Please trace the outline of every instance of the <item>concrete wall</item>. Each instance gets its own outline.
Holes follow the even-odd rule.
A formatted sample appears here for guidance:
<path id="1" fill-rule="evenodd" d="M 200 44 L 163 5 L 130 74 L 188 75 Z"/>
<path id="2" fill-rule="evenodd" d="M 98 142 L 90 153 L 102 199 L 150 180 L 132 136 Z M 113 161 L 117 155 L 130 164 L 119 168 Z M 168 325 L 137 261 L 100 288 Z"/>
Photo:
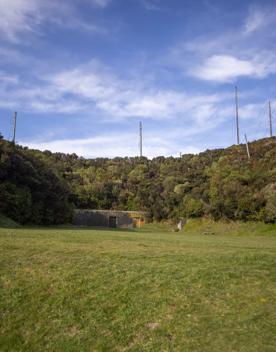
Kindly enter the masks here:
<path id="1" fill-rule="evenodd" d="M 133 228 L 137 222 L 137 220 L 132 220 L 134 219 L 140 218 L 144 220 L 139 222 L 139 223 L 143 224 L 146 217 L 145 213 L 141 212 L 114 211 L 104 210 L 77 209 L 79 210 L 75 210 L 73 223 L 78 226 L 112 227 L 129 228 Z"/>

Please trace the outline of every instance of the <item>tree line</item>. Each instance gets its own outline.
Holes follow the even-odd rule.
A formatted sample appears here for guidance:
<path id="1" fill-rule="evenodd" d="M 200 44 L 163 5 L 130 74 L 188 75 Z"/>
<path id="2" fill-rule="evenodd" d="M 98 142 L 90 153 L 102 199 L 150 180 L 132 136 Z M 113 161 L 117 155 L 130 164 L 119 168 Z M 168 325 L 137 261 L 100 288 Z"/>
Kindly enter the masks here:
<path id="1" fill-rule="evenodd" d="M 0 212 L 21 223 L 46 224 L 70 223 L 74 208 L 133 210 L 145 210 L 154 221 L 193 217 L 210 216 L 215 219 L 226 218 L 234 220 L 252 220 L 270 222 L 276 222 L 276 137 L 250 142 L 250 149 L 252 158 L 248 160 L 244 145 L 234 146 L 225 149 L 207 150 L 197 155 L 187 154 L 177 158 L 171 157 L 156 157 L 151 160 L 144 157 L 110 159 L 106 158 L 86 159 L 75 154 L 53 153 L 49 151 L 42 152 L 15 145 L 2 139 L 0 141 Z"/>

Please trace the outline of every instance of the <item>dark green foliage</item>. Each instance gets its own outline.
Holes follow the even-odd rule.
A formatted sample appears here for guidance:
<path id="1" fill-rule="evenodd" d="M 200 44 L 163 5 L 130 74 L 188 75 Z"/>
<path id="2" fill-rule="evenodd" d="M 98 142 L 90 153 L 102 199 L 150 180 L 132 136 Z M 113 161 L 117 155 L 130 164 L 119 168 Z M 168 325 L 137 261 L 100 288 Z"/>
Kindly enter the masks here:
<path id="1" fill-rule="evenodd" d="M 158 157 L 151 160 L 144 158 L 91 159 L 87 160 L 73 156 L 61 154 L 47 154 L 53 161 L 59 164 L 60 170 L 71 186 L 72 198 L 77 207 L 82 207 L 129 210 L 146 210 L 154 220 L 184 217 L 197 217 L 205 215 L 212 215 L 215 219 L 226 218 L 237 220 L 260 220 L 268 222 L 275 222 L 275 216 L 276 151 L 276 138 L 270 138 L 250 143 L 252 160 L 248 162 L 245 146 L 241 145 L 219 150 L 208 150 L 198 155 L 184 155 L 180 158 L 170 158 Z"/>
<path id="2" fill-rule="evenodd" d="M 37 157 L 37 152 L 21 148 L 3 140 L 0 143 L 0 212 L 20 223 L 47 224 L 57 224 L 71 221 L 72 208 L 68 201 L 69 193 L 68 187 L 64 179 L 50 166 L 44 161 Z"/>
<path id="3" fill-rule="evenodd" d="M 180 158 L 172 158 L 158 157 L 151 160 L 144 158 L 113 158 L 85 159 L 74 154 L 67 154 L 35 151 L 21 148 L 2 141 L 0 149 L 1 166 L 0 171 L 0 211 L 18 221 L 25 222 L 29 221 L 37 223 L 60 223 L 68 221 L 70 212 L 69 202 L 77 208 L 88 208 L 130 210 L 145 210 L 153 220 L 174 219 L 181 217 L 190 217 L 211 216 L 216 219 L 225 218 L 236 220 L 259 220 L 272 223 L 276 221 L 276 138 L 267 138 L 249 144 L 252 159 L 248 162 L 245 145 L 233 146 L 226 149 L 208 150 L 198 155 L 184 155 Z"/>
<path id="4" fill-rule="evenodd" d="M 10 228 L 17 228 L 21 226 L 13 220 L 7 217 L 0 213 L 0 227 L 3 228 L 7 227 Z"/>

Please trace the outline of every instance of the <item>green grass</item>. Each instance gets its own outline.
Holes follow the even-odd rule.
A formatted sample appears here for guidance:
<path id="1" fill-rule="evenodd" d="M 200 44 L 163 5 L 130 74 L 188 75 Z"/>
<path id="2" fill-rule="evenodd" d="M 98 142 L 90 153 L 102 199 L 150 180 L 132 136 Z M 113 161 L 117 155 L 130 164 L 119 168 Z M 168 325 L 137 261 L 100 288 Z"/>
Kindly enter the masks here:
<path id="1" fill-rule="evenodd" d="M 261 235 L 270 236 L 276 236 L 276 224 L 267 224 L 260 222 L 259 223 L 253 222 L 223 221 L 216 222 L 209 219 L 203 218 L 201 219 L 189 220 L 184 230 L 195 234 L 197 233 L 219 235 L 228 235 L 245 236 L 252 235 L 263 236 Z"/>
<path id="2" fill-rule="evenodd" d="M 0 229 L 0 351 L 6 351 L 149 351 L 214 352 L 218 351 L 271 352 L 276 350 L 275 337 L 275 265 L 276 225 L 216 223 L 205 221 L 190 221 L 183 232 L 174 233 L 169 227 L 150 225 L 139 231 L 115 231 L 80 229 L 50 229 L 40 228 Z"/>

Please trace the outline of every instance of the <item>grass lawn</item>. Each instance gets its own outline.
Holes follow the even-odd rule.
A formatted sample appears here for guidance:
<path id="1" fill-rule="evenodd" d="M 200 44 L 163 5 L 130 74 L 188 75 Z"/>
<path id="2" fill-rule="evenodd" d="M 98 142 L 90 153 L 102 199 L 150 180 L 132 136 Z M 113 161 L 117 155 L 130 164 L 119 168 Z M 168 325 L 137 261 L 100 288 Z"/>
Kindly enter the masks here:
<path id="1" fill-rule="evenodd" d="M 113 231 L 90 229 L 0 228 L 0 351 L 67 351 L 174 351 L 225 352 L 229 351 L 260 352 L 276 351 L 275 334 L 276 256 L 276 226 L 256 224 L 217 224 L 191 221 L 183 232 L 174 233 L 163 226 L 149 226 L 137 231 Z"/>

